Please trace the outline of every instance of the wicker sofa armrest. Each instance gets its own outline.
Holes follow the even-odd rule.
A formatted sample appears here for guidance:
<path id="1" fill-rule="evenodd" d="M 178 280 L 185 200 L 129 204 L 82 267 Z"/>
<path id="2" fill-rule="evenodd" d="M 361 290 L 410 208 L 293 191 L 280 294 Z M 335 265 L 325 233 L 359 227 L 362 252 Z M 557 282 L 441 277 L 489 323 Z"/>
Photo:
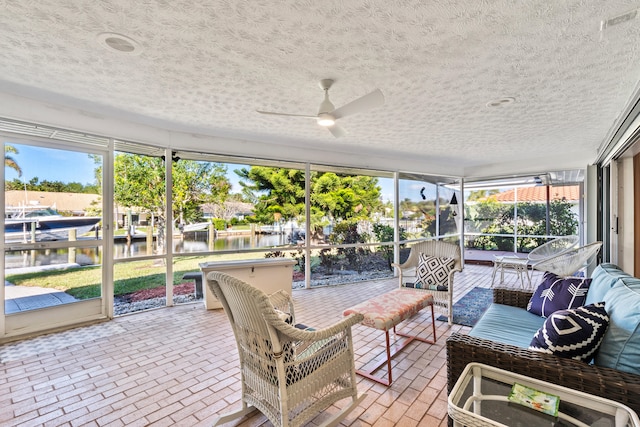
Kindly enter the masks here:
<path id="1" fill-rule="evenodd" d="M 532 292 L 511 289 L 501 288 L 493 288 L 493 302 L 500 304 L 508 305 L 521 308 L 526 308 L 530 299 L 533 294 Z"/>
<path id="2" fill-rule="evenodd" d="M 458 333 L 453 333 L 446 341 L 447 354 L 448 391 L 451 391 L 455 383 L 468 363 L 473 362 L 481 363 L 566 387 L 619 402 L 628 406 L 633 410 L 640 413 L 640 375 L 631 374 L 613 369 L 600 367 L 571 359 L 562 358 L 552 355 L 520 348 Z"/>

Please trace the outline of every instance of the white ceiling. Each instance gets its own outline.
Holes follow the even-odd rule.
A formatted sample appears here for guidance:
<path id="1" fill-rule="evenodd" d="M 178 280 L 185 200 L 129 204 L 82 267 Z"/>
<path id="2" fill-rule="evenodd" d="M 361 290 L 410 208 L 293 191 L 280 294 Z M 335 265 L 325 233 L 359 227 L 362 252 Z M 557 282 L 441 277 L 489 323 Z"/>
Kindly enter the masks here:
<path id="1" fill-rule="evenodd" d="M 269 1 L 197 0 L 24 0 L 0 2 L 0 114 L 20 119 L 34 119 L 19 98 L 47 105 L 54 125 L 61 111 L 83 111 L 73 127 L 83 130 L 99 129 L 92 122 L 108 119 L 199 136 L 200 142 L 183 146 L 231 154 L 249 151 L 277 158 L 313 161 L 320 150 L 340 164 L 397 168 L 472 177 L 584 167 L 595 160 L 599 147 L 608 141 L 636 96 L 640 65 L 640 17 L 601 30 L 601 22 L 636 9 L 640 3 L 620 0 L 593 1 L 433 0 L 428 1 L 382 0 Z M 349 134 L 338 140 L 310 119 L 259 115 L 255 109 L 315 115 L 323 95 L 317 81 L 323 78 L 336 79 L 329 95 L 337 108 L 379 87 L 386 97 L 384 106 L 338 121 Z M 105 31 L 125 35 L 140 45 L 135 55 L 108 51 L 98 39 Z M 485 104 L 502 97 L 515 97 L 515 103 L 491 108 Z M 171 144 L 178 149 L 187 138 L 173 137 Z"/>

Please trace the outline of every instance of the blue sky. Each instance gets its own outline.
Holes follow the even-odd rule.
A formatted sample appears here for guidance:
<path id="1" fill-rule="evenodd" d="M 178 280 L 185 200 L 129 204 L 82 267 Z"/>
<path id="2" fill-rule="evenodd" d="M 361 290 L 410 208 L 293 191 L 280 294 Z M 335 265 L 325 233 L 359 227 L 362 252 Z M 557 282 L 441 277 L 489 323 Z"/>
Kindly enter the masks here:
<path id="1" fill-rule="evenodd" d="M 36 176 L 41 183 L 44 179 L 49 181 L 78 182 L 84 185 L 94 183 L 94 170 L 96 166 L 92 158 L 84 153 L 19 144 L 8 141 L 7 143 L 13 146 L 18 150 L 18 154 L 9 153 L 16 161 L 22 170 L 21 178 L 14 169 L 5 167 L 5 180 L 10 181 L 16 178 L 28 182 Z M 247 165 L 229 164 L 227 176 L 232 184 L 232 192 L 240 192 L 241 188 L 238 182 L 238 177 L 233 171 Z"/>
<path id="2" fill-rule="evenodd" d="M 20 179 L 27 182 L 36 176 L 40 181 L 47 180 L 51 181 L 72 182 L 78 182 L 85 185 L 93 183 L 95 165 L 93 160 L 85 153 L 61 150 L 7 142 L 18 150 L 18 154 L 10 154 L 16 161 L 21 168 L 23 173 Z M 229 164 L 227 174 L 232 186 L 232 192 L 240 192 L 241 188 L 238 182 L 238 177 L 233 171 L 247 165 Z M 387 201 L 393 201 L 393 181 L 389 179 L 380 179 L 379 182 L 382 189 L 382 200 Z M 10 168 L 5 167 L 5 180 L 10 181 L 18 177 L 17 172 Z M 421 184 L 412 183 L 417 189 L 403 188 L 405 193 L 408 189 L 411 194 L 405 195 L 411 197 L 418 196 Z"/>
<path id="3" fill-rule="evenodd" d="M 66 182 L 79 182 L 82 184 L 91 184 L 94 180 L 94 173 L 95 165 L 93 160 L 85 153 L 77 153 L 72 151 L 52 149 L 26 145 L 15 144 L 11 144 L 18 150 L 17 154 L 8 154 L 14 158 L 22 170 L 22 177 L 18 177 L 17 173 L 14 169 L 5 167 L 5 179 L 8 181 L 18 178 L 27 182 L 36 176 L 41 181 L 45 180 Z"/>

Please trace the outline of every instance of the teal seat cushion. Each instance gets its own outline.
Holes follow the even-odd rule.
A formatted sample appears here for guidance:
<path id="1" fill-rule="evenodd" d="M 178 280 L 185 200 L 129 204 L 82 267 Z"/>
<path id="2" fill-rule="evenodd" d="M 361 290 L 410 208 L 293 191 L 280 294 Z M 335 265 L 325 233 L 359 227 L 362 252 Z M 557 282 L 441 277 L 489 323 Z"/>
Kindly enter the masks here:
<path id="1" fill-rule="evenodd" d="M 620 269 L 617 265 L 609 263 L 604 263 L 596 267 L 592 275 L 592 280 L 586 298 L 585 305 L 588 305 L 604 301 L 604 296 L 617 282 L 620 277 L 632 277 Z"/>
<path id="2" fill-rule="evenodd" d="M 522 308 L 519 308 L 495 303 L 490 305 L 486 311 L 469 333 L 470 336 L 486 339 L 527 349 L 536 333 L 543 325 L 546 319 L 540 316 L 531 313 Z"/>
<path id="3" fill-rule="evenodd" d="M 605 308 L 610 318 L 610 323 L 595 359 L 595 365 L 607 367 L 631 373 L 640 374 L 640 279 L 628 276 L 619 278 L 616 284 L 604 295 Z"/>

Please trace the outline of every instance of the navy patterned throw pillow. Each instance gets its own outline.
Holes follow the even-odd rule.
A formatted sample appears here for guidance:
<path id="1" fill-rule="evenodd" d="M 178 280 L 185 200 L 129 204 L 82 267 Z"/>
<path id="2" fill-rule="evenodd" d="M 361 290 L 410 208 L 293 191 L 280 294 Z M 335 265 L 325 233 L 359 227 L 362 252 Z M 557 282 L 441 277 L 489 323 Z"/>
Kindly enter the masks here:
<path id="1" fill-rule="evenodd" d="M 553 273 L 545 272 L 542 283 L 537 288 L 531 298 L 527 307 L 527 311 L 543 317 L 547 317 L 558 310 L 570 309 L 583 306 L 585 304 L 587 292 L 591 282 L 590 278 L 571 277 L 567 278 L 562 278 Z"/>
<path id="2" fill-rule="evenodd" d="M 529 349 L 559 356 L 583 361 L 588 363 L 592 360 L 602 341 L 609 323 L 609 317 L 606 311 L 604 302 L 600 302 L 574 309 L 560 310 L 553 313 L 536 333 L 531 341 Z"/>

